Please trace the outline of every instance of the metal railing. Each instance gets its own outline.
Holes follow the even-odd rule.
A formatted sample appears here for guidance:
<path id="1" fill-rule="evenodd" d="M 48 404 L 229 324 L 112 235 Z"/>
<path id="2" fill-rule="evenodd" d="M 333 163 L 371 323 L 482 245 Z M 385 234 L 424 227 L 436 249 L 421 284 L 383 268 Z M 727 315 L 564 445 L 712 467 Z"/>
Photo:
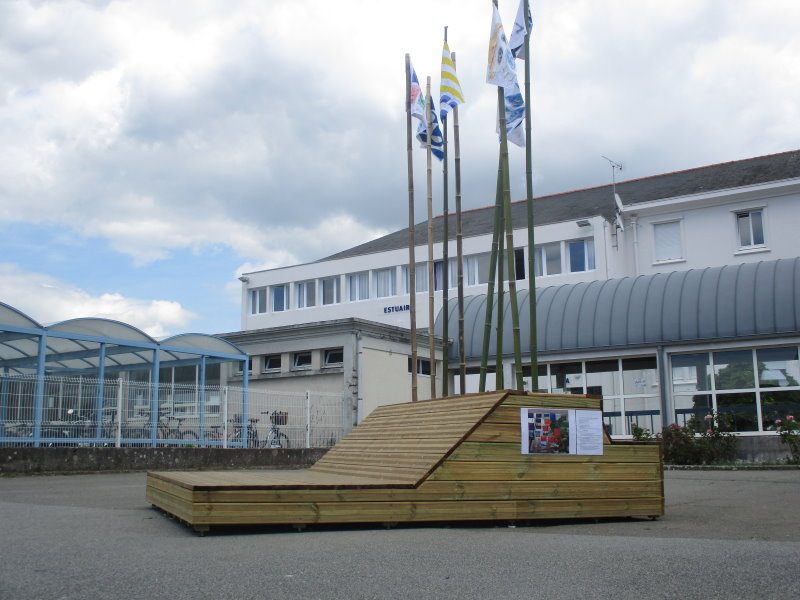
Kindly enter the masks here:
<path id="1" fill-rule="evenodd" d="M 348 431 L 349 400 L 344 395 L 309 391 L 298 394 L 274 391 L 250 390 L 232 386 L 199 386 L 190 384 L 152 383 L 121 378 L 104 380 L 46 376 L 40 380 L 33 376 L 0 376 L 0 446 L 175 446 L 241 448 L 292 448 L 331 447 Z M 248 406 L 248 414 L 243 416 L 243 406 Z"/>

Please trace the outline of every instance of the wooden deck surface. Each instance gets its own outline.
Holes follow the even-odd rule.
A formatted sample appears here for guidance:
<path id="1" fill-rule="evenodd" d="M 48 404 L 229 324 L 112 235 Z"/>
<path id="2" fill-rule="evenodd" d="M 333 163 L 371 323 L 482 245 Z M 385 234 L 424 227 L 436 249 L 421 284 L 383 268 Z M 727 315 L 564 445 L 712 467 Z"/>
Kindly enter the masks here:
<path id="1" fill-rule="evenodd" d="M 663 480 L 660 445 L 649 443 L 616 443 L 606 437 L 602 456 L 524 455 L 520 452 L 520 407 L 600 409 L 600 400 L 595 398 L 502 392 L 380 407 L 376 410 L 310 469 L 289 471 L 149 472 L 146 497 L 155 505 L 201 530 L 212 525 L 331 523 L 562 518 L 621 516 L 657 516 L 663 514 Z"/>

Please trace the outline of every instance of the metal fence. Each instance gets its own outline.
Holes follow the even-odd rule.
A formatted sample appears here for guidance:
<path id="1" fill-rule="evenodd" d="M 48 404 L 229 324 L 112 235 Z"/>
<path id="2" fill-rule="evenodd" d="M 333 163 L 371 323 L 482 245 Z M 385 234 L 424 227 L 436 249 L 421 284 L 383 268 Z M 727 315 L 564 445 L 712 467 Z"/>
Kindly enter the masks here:
<path id="1" fill-rule="evenodd" d="M 333 446 L 348 429 L 349 403 L 343 394 L 308 392 L 296 394 L 275 391 L 245 390 L 241 387 L 162 383 L 157 385 L 123 378 L 103 380 L 46 376 L 39 382 L 35 376 L 0 376 L 0 446 L 175 446 L 241 448 L 301 448 Z M 247 416 L 242 414 L 244 405 L 248 406 Z"/>

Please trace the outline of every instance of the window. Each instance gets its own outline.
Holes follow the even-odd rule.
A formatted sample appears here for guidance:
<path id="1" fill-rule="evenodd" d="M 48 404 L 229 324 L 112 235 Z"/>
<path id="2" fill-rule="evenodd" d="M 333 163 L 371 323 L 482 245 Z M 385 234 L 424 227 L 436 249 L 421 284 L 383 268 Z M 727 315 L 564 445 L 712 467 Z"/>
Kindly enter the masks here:
<path id="1" fill-rule="evenodd" d="M 681 225 L 679 220 L 665 223 L 658 223 L 653 225 L 654 247 L 654 262 L 660 262 L 683 259 L 681 235 Z"/>
<path id="2" fill-rule="evenodd" d="M 560 274 L 562 272 L 561 265 L 561 243 L 552 243 L 535 247 L 535 275 L 538 277 Z"/>
<path id="3" fill-rule="evenodd" d="M 238 362 L 237 363 L 237 372 L 238 374 L 242 374 L 242 362 L 240 361 Z M 252 357 L 248 359 L 248 371 L 252 373 Z M 193 384 L 196 380 L 194 375 L 192 375 L 191 383 L 192 382 Z M 177 378 L 176 381 L 180 381 Z M 194 367 L 190 368 L 194 369 Z"/>
<path id="4" fill-rule="evenodd" d="M 314 307 L 316 304 L 316 282 L 313 280 L 296 283 L 295 286 L 296 308 L 303 308 Z"/>
<path id="5" fill-rule="evenodd" d="M 337 304 L 341 302 L 341 280 L 339 276 L 332 277 L 321 279 L 322 291 L 322 304 L 325 305 Z"/>
<path id="6" fill-rule="evenodd" d="M 254 315 L 257 314 L 262 314 L 267 312 L 266 304 L 266 287 L 262 287 L 249 290 L 250 310 L 250 314 Z"/>
<path id="7" fill-rule="evenodd" d="M 765 245 L 762 216 L 762 210 L 753 210 L 736 214 L 739 243 L 739 248 L 749 248 L 762 246 Z"/>
<path id="8" fill-rule="evenodd" d="M 426 261 L 421 263 L 416 263 L 415 272 L 415 284 L 416 292 L 427 292 L 428 288 L 427 273 L 427 265 Z M 409 294 L 409 287 L 408 266 L 404 265 L 402 268 L 402 274 L 404 285 L 403 289 L 405 294 Z"/>
<path id="9" fill-rule="evenodd" d="M 489 273 L 490 252 L 466 257 L 465 262 L 466 280 L 467 286 L 471 286 L 488 283 Z"/>
<path id="10" fill-rule="evenodd" d="M 273 372 L 281 370 L 282 363 L 281 358 L 281 354 L 274 354 L 272 355 L 267 355 L 264 357 L 264 361 L 263 372 Z"/>
<path id="11" fill-rule="evenodd" d="M 361 272 L 347 275 L 347 279 L 349 292 L 349 299 L 351 302 L 369 299 L 369 272 Z"/>
<path id="12" fill-rule="evenodd" d="M 274 312 L 282 312 L 287 309 L 288 293 L 288 285 L 270 286 L 270 298 L 271 310 Z"/>
<path id="13" fill-rule="evenodd" d="M 583 272 L 595 269 L 595 264 L 594 243 L 592 239 L 586 239 L 567 242 L 569 265 L 569 272 Z"/>
<path id="14" fill-rule="evenodd" d="M 524 280 L 526 271 L 525 266 L 525 260 L 524 249 L 518 247 L 515 251 L 514 261 L 515 269 L 516 280 Z"/>
<path id="15" fill-rule="evenodd" d="M 327 367 L 334 366 L 341 366 L 343 363 L 343 348 L 336 348 L 332 349 L 328 349 L 324 351 L 324 359 L 323 366 Z"/>
<path id="16" fill-rule="evenodd" d="M 434 261 L 434 290 L 439 291 L 443 289 L 444 285 L 444 278 L 443 261 Z M 457 286 L 457 264 L 456 259 L 448 259 L 449 268 L 448 271 L 448 288 L 453 288 Z"/>
<path id="17" fill-rule="evenodd" d="M 298 352 L 294 354 L 293 359 L 293 369 L 306 369 L 311 368 L 312 360 L 311 351 L 307 351 L 305 352 Z"/>
<path id="18" fill-rule="evenodd" d="M 417 374 L 422 375 L 430 376 L 431 372 L 431 363 L 429 359 L 417 358 Z M 412 361 L 411 357 L 408 357 L 408 372 L 411 373 L 412 366 Z"/>
<path id="19" fill-rule="evenodd" d="M 377 298 L 382 298 L 396 295 L 396 268 L 392 267 L 392 268 L 376 270 L 373 272 L 373 276 L 375 283 L 375 294 Z"/>

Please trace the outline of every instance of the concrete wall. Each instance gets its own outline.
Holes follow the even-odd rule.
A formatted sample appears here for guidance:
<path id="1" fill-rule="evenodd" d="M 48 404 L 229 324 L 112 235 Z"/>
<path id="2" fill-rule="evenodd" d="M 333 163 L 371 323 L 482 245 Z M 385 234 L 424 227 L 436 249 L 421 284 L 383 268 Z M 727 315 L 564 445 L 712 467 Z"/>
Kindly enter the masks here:
<path id="1" fill-rule="evenodd" d="M 186 448 L 1 448 L 0 453 L 0 475 L 14 475 L 44 473 L 144 471 L 151 470 L 237 469 L 248 468 L 292 469 L 308 467 L 324 455 L 327 449 L 208 449 Z"/>

